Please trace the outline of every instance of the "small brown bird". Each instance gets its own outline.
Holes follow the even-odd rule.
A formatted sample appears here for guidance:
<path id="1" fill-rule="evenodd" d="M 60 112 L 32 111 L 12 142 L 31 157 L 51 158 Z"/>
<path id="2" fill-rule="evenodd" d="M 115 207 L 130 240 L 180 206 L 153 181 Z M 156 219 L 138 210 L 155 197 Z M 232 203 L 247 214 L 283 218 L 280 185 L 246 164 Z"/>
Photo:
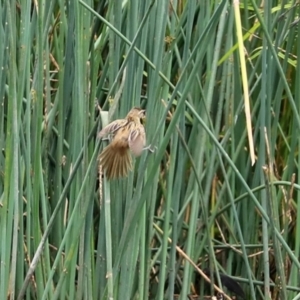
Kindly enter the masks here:
<path id="1" fill-rule="evenodd" d="M 100 163 L 105 171 L 108 180 L 127 176 L 130 169 L 132 169 L 132 158 L 130 153 L 130 149 L 134 156 L 140 156 L 144 148 L 146 141 L 145 131 L 144 127 L 141 123 L 140 119 L 145 117 L 145 110 L 135 107 L 130 110 L 125 119 L 118 119 L 109 124 L 100 131 L 98 135 L 99 138 L 103 138 L 104 136 L 111 135 L 111 143 L 105 148 L 100 155 Z"/>

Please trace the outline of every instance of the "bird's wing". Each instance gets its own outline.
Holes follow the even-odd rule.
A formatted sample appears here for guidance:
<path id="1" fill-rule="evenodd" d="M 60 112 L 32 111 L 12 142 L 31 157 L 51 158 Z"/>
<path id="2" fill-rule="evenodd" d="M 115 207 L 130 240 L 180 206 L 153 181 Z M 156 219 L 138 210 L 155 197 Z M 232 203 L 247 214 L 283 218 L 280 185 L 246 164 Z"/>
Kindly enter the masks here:
<path id="1" fill-rule="evenodd" d="M 132 152 L 135 156 L 140 156 L 142 152 L 145 145 L 146 140 L 145 135 L 145 131 L 143 126 L 141 125 L 131 131 L 129 135 L 128 140 L 129 147 Z"/>
<path id="2" fill-rule="evenodd" d="M 121 128 L 125 126 L 127 124 L 127 120 L 125 119 L 120 119 L 112 122 L 103 128 L 98 134 L 98 138 L 102 138 L 107 135 L 109 134 L 113 134 Z"/>

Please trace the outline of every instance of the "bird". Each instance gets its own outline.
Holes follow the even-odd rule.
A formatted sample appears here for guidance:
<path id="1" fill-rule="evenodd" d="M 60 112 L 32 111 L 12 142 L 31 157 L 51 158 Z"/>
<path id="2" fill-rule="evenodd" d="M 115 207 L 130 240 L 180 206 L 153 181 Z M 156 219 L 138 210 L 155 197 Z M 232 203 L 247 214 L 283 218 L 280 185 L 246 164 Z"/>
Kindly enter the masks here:
<path id="1" fill-rule="evenodd" d="M 128 176 L 128 172 L 132 169 L 132 160 L 131 153 L 136 157 L 141 155 L 146 143 L 146 136 L 144 127 L 140 120 L 145 118 L 145 110 L 138 107 L 133 107 L 128 113 L 125 119 L 119 119 L 112 122 L 103 128 L 98 134 L 98 138 L 102 138 L 109 135 L 110 137 L 110 142 L 108 146 L 103 149 L 99 156 L 100 162 L 108 180 L 115 179 Z"/>

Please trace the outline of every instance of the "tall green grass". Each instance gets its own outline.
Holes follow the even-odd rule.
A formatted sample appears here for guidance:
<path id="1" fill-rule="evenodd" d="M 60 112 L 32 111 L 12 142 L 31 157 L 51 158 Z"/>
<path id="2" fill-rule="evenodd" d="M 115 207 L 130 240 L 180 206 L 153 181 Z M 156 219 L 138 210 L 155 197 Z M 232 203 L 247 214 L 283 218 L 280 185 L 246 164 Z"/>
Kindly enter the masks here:
<path id="1" fill-rule="evenodd" d="M 0 3 L 0 146 L 0 296 L 10 299 L 185 299 L 189 296 L 212 296 L 217 289 L 223 291 L 225 299 L 232 299 L 234 293 L 226 288 L 222 279 L 224 274 L 239 282 L 248 299 L 300 299 L 299 277 L 300 227 L 298 182 L 300 111 L 300 72 L 297 66 L 300 48 L 299 29 L 299 4 L 295 1 L 235 2 L 223 1 L 95 1 L 7 0 Z M 97 131 L 113 119 L 124 117 L 133 106 L 146 107 L 147 117 L 145 124 L 148 143 L 155 151 L 144 151 L 142 157 L 134 160 L 135 168 L 127 178 L 109 182 L 102 176 L 97 157 L 107 142 L 96 140 Z M 208 270 L 216 276 L 207 279 Z"/>

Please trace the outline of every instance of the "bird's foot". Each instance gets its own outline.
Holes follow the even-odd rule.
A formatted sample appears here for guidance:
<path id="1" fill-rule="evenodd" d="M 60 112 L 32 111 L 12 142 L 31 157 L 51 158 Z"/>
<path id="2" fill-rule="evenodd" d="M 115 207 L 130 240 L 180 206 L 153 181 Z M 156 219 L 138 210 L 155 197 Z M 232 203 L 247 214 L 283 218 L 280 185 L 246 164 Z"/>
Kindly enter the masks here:
<path id="1" fill-rule="evenodd" d="M 157 150 L 157 147 L 155 146 L 152 147 L 151 143 L 150 145 L 146 146 L 148 147 L 143 148 L 143 150 L 147 150 L 152 153 L 156 152 L 154 151 Z"/>

